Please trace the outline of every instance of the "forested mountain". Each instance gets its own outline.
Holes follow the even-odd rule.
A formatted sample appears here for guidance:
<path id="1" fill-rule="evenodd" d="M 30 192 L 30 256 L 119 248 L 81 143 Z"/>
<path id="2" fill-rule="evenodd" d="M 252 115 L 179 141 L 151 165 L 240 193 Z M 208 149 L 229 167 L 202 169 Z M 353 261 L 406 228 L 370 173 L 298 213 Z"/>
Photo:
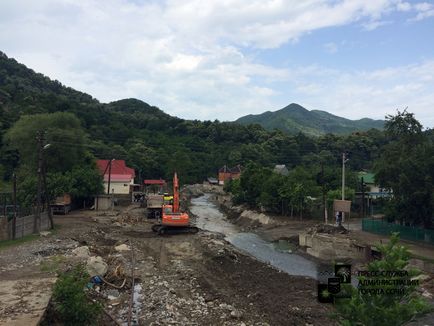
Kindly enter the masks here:
<path id="1" fill-rule="evenodd" d="M 183 183 L 202 182 L 207 176 L 215 176 L 222 165 L 241 165 L 245 168 L 239 182 L 228 185 L 236 200 L 257 208 L 278 212 L 289 211 L 302 215 L 318 208 L 318 200 L 312 202 L 312 198 L 322 198 L 323 191 L 329 200 L 340 197 L 342 152 L 350 159 L 346 164 L 346 196 L 350 198 L 360 189 L 357 171 L 375 169 L 380 184 L 393 190 L 395 195 L 390 207 L 388 217 L 406 223 L 430 225 L 434 203 L 432 192 L 434 146 L 432 131 L 422 132 L 423 128 L 410 112 L 404 111 L 386 119 L 386 132 L 376 129 L 344 135 L 328 133 L 314 137 L 306 135 L 306 128 L 298 127 L 305 132 L 290 134 L 276 129 L 268 131 L 258 124 L 246 125 L 230 122 L 186 120 L 170 116 L 159 109 L 136 99 L 125 99 L 106 104 L 101 103 L 87 94 L 76 91 L 31 70 L 0 52 L 0 193 L 10 186 L 13 173 L 17 175 L 19 204 L 25 206 L 35 205 L 38 138 L 43 138 L 44 150 L 44 166 L 47 171 L 48 199 L 67 192 L 78 198 L 88 198 L 102 191 L 102 180 L 96 168 L 95 159 L 125 159 L 128 165 L 136 169 L 137 183 L 146 178 L 171 178 L 175 169 Z M 322 132 L 347 130 L 353 122 L 318 111 L 309 111 L 294 104 L 280 112 L 292 112 L 295 121 L 309 121 L 311 134 L 320 134 L 315 131 L 321 126 Z M 274 164 L 286 164 L 289 170 L 288 177 L 271 172 Z M 360 120 L 359 126 L 370 126 L 370 121 Z"/>
<path id="2" fill-rule="evenodd" d="M 316 110 L 308 110 L 298 104 L 292 103 L 284 108 L 274 112 L 267 111 L 261 114 L 244 116 L 236 120 L 236 122 L 245 125 L 258 123 L 267 130 L 277 129 L 292 134 L 302 132 L 306 134 L 316 136 L 328 133 L 343 134 L 349 134 L 356 131 L 365 131 L 372 128 L 383 129 L 384 125 L 384 120 L 374 120 L 366 118 L 358 120 L 351 120 L 336 116 L 324 111 Z"/>
<path id="3" fill-rule="evenodd" d="M 338 164 L 340 154 L 343 149 L 353 152 L 359 159 L 352 162 L 356 168 L 369 167 L 376 152 L 370 150 L 383 141 L 381 133 L 372 131 L 365 135 L 351 136 L 347 139 L 331 135 L 314 140 L 301 134 L 289 135 L 276 130 L 269 132 L 258 125 L 249 127 L 229 122 L 185 120 L 170 116 L 157 108 L 135 99 L 126 99 L 106 104 L 101 103 L 89 95 L 64 86 L 58 81 L 53 81 L 41 74 L 37 73 L 2 53 L 0 57 L 0 133 L 2 137 L 1 158 L 1 171 L 5 179 L 10 178 L 14 164 L 18 164 L 4 136 L 7 130 L 23 115 L 43 113 L 66 112 L 74 114 L 79 120 L 88 140 L 86 146 L 87 150 L 97 158 L 115 157 L 119 159 L 126 159 L 128 164 L 137 169 L 140 178 L 170 177 L 174 169 L 178 170 L 184 182 L 200 181 L 210 175 L 215 175 L 218 168 L 225 164 L 231 165 L 242 164 L 251 161 L 266 165 L 282 163 L 291 167 L 300 163 L 306 155 L 318 153 L 322 149 L 331 151 Z M 64 150 L 68 152 L 68 145 L 64 144 Z"/>

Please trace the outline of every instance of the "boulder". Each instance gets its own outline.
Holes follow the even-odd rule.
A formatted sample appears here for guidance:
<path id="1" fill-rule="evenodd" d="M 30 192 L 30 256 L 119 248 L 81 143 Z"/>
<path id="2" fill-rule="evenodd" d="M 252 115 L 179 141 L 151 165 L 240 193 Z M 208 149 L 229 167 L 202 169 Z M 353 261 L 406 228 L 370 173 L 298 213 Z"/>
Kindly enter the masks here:
<path id="1" fill-rule="evenodd" d="M 90 252 L 88 246 L 80 246 L 82 247 L 78 247 L 73 250 L 72 251 L 73 254 L 78 257 L 83 258 L 89 258 L 90 256 Z"/>
<path id="2" fill-rule="evenodd" d="M 115 250 L 118 252 L 128 251 L 132 249 L 127 245 L 126 244 L 122 244 L 117 246 L 116 245 Z"/>
<path id="3" fill-rule="evenodd" d="M 230 314 L 231 317 L 235 319 L 237 319 L 241 318 L 243 314 L 242 313 L 240 310 L 232 310 Z"/>
<path id="4" fill-rule="evenodd" d="M 86 268 L 87 271 L 91 277 L 98 275 L 99 276 L 103 276 L 107 273 L 108 267 L 108 266 L 104 261 L 102 257 L 98 256 L 96 257 L 89 257 L 87 261 Z"/>

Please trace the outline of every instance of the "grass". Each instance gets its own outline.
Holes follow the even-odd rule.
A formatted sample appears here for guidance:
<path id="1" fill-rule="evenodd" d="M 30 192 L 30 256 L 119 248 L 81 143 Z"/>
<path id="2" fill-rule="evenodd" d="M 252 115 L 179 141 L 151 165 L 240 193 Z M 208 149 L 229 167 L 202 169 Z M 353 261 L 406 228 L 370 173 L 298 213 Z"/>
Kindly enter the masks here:
<path id="1" fill-rule="evenodd" d="M 6 240 L 0 241 L 0 250 L 10 247 L 22 244 L 28 242 L 33 241 L 41 237 L 37 234 L 32 234 L 30 235 L 24 236 L 24 237 L 13 240 Z"/>
<path id="2" fill-rule="evenodd" d="M 67 259 L 67 258 L 61 255 L 55 255 L 46 260 L 42 261 L 40 265 L 40 270 L 44 272 L 58 272 L 60 267 Z"/>
<path id="3" fill-rule="evenodd" d="M 31 234 L 20 238 L 18 238 L 14 240 L 6 240 L 0 241 L 0 251 L 3 249 L 14 246 L 33 241 L 41 237 L 40 236 L 39 234 Z M 53 230 L 46 230 L 51 232 L 51 234 L 55 234 L 60 228 L 60 226 L 55 224 Z"/>

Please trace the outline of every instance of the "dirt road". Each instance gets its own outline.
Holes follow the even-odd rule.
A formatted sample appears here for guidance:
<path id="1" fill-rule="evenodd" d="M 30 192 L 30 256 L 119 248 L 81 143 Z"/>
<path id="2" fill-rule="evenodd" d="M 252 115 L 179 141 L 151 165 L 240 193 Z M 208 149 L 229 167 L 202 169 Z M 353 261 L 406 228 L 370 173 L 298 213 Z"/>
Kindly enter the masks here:
<path id="1" fill-rule="evenodd" d="M 130 276 L 132 267 L 131 250 L 116 252 L 115 247 L 124 243 L 129 248 L 133 248 L 135 257 L 135 295 L 131 320 L 140 325 L 164 325 L 171 324 L 194 325 L 330 325 L 334 323 L 329 317 L 332 307 L 316 301 L 316 282 L 310 278 L 290 276 L 237 251 L 217 235 L 202 231 L 195 235 L 157 236 L 151 231 L 152 222 L 145 219 L 143 210 L 137 206 L 130 206 L 127 210 L 113 216 L 98 216 L 93 212 L 81 212 L 59 217 L 55 221 L 59 228 L 55 233 L 26 244 L 0 251 L 0 280 L 22 282 L 30 279 L 41 282 L 34 285 L 34 293 L 46 293 L 55 275 L 55 270 L 64 270 L 81 259 L 72 253 L 75 247 L 87 246 L 92 256 L 101 256 L 110 266 L 115 261 L 121 264 L 128 282 L 121 290 L 105 284 L 91 290 L 95 298 L 104 304 L 105 310 L 119 323 L 127 322 L 131 288 Z M 30 304 L 35 300 L 31 299 L 21 305 L 0 306 L 0 323 L 7 324 L 14 320 L 17 324 L 27 315 L 36 316 L 38 312 Z M 19 298 L 26 297 L 23 293 L 16 293 Z M 6 293 L 1 293 L 0 298 L 6 298 Z"/>

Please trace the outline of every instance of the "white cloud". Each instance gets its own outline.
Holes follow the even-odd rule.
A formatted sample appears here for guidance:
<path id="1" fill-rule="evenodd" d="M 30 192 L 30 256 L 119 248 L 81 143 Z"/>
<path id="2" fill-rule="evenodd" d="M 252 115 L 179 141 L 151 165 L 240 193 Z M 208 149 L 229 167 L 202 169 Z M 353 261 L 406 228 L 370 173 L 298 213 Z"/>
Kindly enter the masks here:
<path id="1" fill-rule="evenodd" d="M 373 21 L 367 22 L 362 24 L 363 28 L 367 31 L 372 31 L 378 28 L 378 27 L 388 25 L 392 23 L 391 21 L 382 21 L 376 20 L 378 21 Z"/>
<path id="2" fill-rule="evenodd" d="M 397 10 L 400 11 L 412 11 L 416 13 L 416 16 L 415 16 L 411 18 L 407 20 L 409 21 L 419 21 L 424 19 L 429 18 L 434 16 L 434 6 L 432 3 L 424 2 L 419 2 L 412 4 L 411 4 L 407 2 L 401 2 L 397 4 Z"/>
<path id="3" fill-rule="evenodd" d="M 410 11 L 412 6 L 411 5 L 410 3 L 406 2 L 401 2 L 397 3 L 397 10 L 400 11 L 405 12 Z"/>
<path id="4" fill-rule="evenodd" d="M 356 118 L 369 117 L 383 119 L 386 114 L 394 113 L 394 109 L 402 109 L 408 106 L 410 112 L 414 112 L 417 119 L 421 120 L 426 127 L 434 127 L 434 121 L 433 107 L 434 103 L 434 61 L 431 60 L 417 64 L 380 69 L 372 71 L 353 71 L 352 73 L 329 69 L 326 77 L 322 69 L 314 67 L 310 70 L 293 70 L 294 79 L 293 83 L 298 85 L 294 93 L 295 97 L 309 108 L 325 109 L 340 116 Z"/>
<path id="5" fill-rule="evenodd" d="M 303 104 L 321 107 L 330 100 L 329 109 L 336 108 L 336 112 L 351 115 L 347 108 L 363 106 L 373 102 L 372 92 L 395 95 L 394 87 L 409 85 L 424 99 L 423 108 L 432 99 L 425 89 L 433 82 L 426 73 L 424 86 L 419 73 L 415 81 L 406 76 L 406 81 L 398 84 L 380 76 L 390 74 L 399 80 L 401 74 L 406 75 L 408 67 L 372 72 L 359 72 L 353 77 L 346 73 L 318 66 L 279 68 L 270 63 L 257 61 L 253 53 L 260 50 L 277 48 L 288 42 L 296 42 L 305 35 L 323 28 L 355 24 L 374 29 L 385 23 L 384 16 L 395 10 L 428 15 L 431 7 L 421 4 L 415 5 L 396 0 L 332 0 L 249 0 L 168 0 L 164 1 L 90 0 L 1 0 L 0 5 L 0 43 L 3 51 L 37 71 L 44 73 L 70 86 L 86 92 L 105 102 L 128 97 L 136 97 L 158 106 L 168 113 L 188 118 L 231 120 L 245 114 L 261 112 L 265 109 L 278 108 L 277 98 L 285 96 L 287 101 L 296 100 Z M 323 46 L 332 54 L 338 50 L 337 43 L 331 42 Z M 407 94 L 405 98 L 394 98 L 410 106 L 412 98 Z M 386 99 L 380 107 L 386 109 Z"/>

